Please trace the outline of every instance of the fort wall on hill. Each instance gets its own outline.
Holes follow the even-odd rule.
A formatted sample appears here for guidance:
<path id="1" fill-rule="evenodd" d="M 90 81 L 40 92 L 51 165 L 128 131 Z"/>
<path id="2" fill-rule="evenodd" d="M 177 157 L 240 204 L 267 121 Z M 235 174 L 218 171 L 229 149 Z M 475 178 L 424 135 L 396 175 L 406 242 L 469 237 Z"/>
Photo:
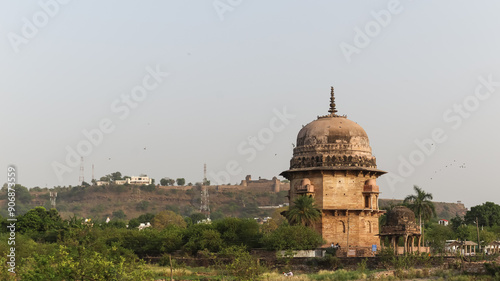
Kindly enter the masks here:
<path id="1" fill-rule="evenodd" d="M 277 193 L 281 191 L 286 191 L 290 190 L 290 184 L 282 182 L 274 176 L 271 180 L 260 178 L 256 180 L 252 180 L 251 176 L 247 175 L 245 179 L 241 181 L 240 185 L 213 185 L 207 186 L 209 191 L 215 192 L 234 191 L 248 191 L 269 192 L 273 192 Z M 177 190 L 190 190 L 196 188 L 196 184 L 191 186 L 158 186 L 158 188 L 168 190 L 174 189 Z"/>

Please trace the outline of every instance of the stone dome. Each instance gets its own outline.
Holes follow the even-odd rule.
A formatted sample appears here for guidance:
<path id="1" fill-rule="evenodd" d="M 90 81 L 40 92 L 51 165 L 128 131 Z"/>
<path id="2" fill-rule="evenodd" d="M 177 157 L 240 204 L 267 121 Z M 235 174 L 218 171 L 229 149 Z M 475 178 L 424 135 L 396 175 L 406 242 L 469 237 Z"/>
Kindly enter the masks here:
<path id="1" fill-rule="evenodd" d="M 303 127 L 299 132 L 297 138 L 297 147 L 324 144 L 334 144 L 330 148 L 334 150 L 341 150 L 347 153 L 352 152 L 358 152 L 371 157 L 371 149 L 369 145 L 369 140 L 367 135 L 363 128 L 356 123 L 344 117 L 337 117 L 323 116 Z"/>
<path id="2" fill-rule="evenodd" d="M 336 112 L 332 86 L 331 101 L 329 115 L 319 117 L 302 128 L 299 132 L 297 138 L 297 145 L 294 149 L 290 168 L 294 169 L 316 167 L 355 167 L 376 168 L 376 160 L 372 153 L 368 137 L 364 129 L 359 125 L 343 116 L 336 115 Z"/>
<path id="3" fill-rule="evenodd" d="M 385 226 L 411 225 L 415 225 L 416 224 L 414 212 L 409 209 L 409 208 L 402 206 L 396 206 L 396 207 L 386 213 L 387 218 Z"/>

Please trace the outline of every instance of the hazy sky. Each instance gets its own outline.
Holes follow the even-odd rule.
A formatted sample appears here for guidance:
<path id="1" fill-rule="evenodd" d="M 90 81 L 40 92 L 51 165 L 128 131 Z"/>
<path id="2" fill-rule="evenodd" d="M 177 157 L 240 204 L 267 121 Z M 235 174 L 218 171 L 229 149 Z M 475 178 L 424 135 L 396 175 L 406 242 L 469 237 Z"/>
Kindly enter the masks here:
<path id="1" fill-rule="evenodd" d="M 0 124 L 3 134 L 0 152 L 1 167 L 14 163 L 19 171 L 18 182 L 29 187 L 40 186 L 77 185 L 80 172 L 79 155 L 84 154 L 85 180 L 91 181 L 93 163 L 96 177 L 117 171 L 130 176 L 144 173 L 159 181 L 162 177 L 183 178 L 192 183 L 203 179 L 203 164 L 207 162 L 210 180 L 237 183 L 248 174 L 270 178 L 288 169 L 297 133 L 303 126 L 328 112 L 330 87 L 334 85 L 339 113 L 360 124 L 368 134 L 379 168 L 390 173 L 378 179 L 383 198 L 402 198 L 411 193 L 415 184 L 434 195 L 436 201 L 455 202 L 459 199 L 469 207 L 488 201 L 500 203 L 500 189 L 495 175 L 499 173 L 500 133 L 496 124 L 500 118 L 500 38 L 499 1 L 247 1 L 235 0 L 201 1 L 54 1 L 1 1 L 0 5 Z"/>

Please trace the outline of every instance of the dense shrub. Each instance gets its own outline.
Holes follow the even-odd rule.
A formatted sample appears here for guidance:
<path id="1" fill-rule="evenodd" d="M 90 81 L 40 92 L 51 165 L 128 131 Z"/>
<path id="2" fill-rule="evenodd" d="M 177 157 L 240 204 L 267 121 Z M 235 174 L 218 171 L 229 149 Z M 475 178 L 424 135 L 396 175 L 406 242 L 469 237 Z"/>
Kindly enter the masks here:
<path id="1" fill-rule="evenodd" d="M 61 245 L 56 253 L 46 255 L 42 254 L 34 253 L 27 258 L 25 268 L 19 274 L 22 280 L 32 281 L 47 280 L 140 280 L 152 280 L 152 274 L 144 270 L 144 262 L 137 263 L 133 260 L 127 260 L 123 257 L 117 257 L 107 256 L 97 252 L 81 247 L 76 251 L 71 251 L 71 249 Z"/>
<path id="2" fill-rule="evenodd" d="M 315 231 L 311 228 L 300 225 L 292 226 L 285 223 L 285 224 L 280 225 L 276 231 L 267 234 L 263 237 L 262 242 L 265 247 L 270 250 L 283 250 L 287 249 L 296 250 L 305 250 L 314 249 L 324 243 L 324 242 L 320 234 Z"/>
<path id="3" fill-rule="evenodd" d="M 230 246 L 231 247 L 224 248 L 222 252 L 216 256 L 220 258 L 230 261 L 226 264 L 225 269 L 231 276 L 235 276 L 239 280 L 257 280 L 259 276 L 264 272 L 265 268 L 260 265 L 256 257 L 252 256 L 244 247 Z"/>
<path id="4" fill-rule="evenodd" d="M 132 251 L 141 258 L 148 256 L 160 256 L 165 253 L 170 253 L 180 249 L 183 244 L 182 241 L 182 230 L 175 228 L 170 228 L 160 231 L 148 228 L 141 231 L 137 230 L 128 230 L 126 229 L 113 231 L 111 235 L 108 235 L 106 242 L 107 245 L 118 245 Z"/>
<path id="5" fill-rule="evenodd" d="M 60 229 L 64 227 L 63 221 L 56 210 L 52 209 L 48 211 L 43 207 L 37 207 L 18 217 L 17 227 L 17 231 L 21 233 L 27 233 L 25 232 L 36 233 L 44 233 L 50 230 L 56 230 Z"/>
<path id="6" fill-rule="evenodd" d="M 237 246 L 244 245 L 248 249 L 252 248 L 259 247 L 262 236 L 260 232 L 259 225 L 254 219 L 223 218 L 225 219 L 218 220 L 213 223 L 214 227 L 220 234 L 225 243 L 229 246 Z"/>

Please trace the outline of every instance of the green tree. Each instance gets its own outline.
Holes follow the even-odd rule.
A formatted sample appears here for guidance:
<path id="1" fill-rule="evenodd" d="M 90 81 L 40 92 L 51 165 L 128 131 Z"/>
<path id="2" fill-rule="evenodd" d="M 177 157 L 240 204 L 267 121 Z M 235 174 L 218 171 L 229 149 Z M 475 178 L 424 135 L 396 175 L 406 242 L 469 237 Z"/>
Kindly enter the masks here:
<path id="1" fill-rule="evenodd" d="M 126 222 L 122 220 L 112 220 L 108 223 L 101 223 L 102 228 L 123 228 L 123 229 L 127 228 Z"/>
<path id="2" fill-rule="evenodd" d="M 50 230 L 54 230 L 62 228 L 63 222 L 56 209 L 52 209 L 48 211 L 43 207 L 37 207 L 29 211 L 25 214 L 19 217 L 18 218 L 18 222 L 19 232 L 23 233 L 26 232 L 44 232 Z"/>
<path id="3" fill-rule="evenodd" d="M 480 231 L 480 234 L 481 246 L 484 247 L 488 245 L 492 242 L 496 240 L 497 236 L 494 232 L 484 229 Z"/>
<path id="4" fill-rule="evenodd" d="M 435 207 L 432 201 L 433 197 L 431 193 L 427 193 L 422 189 L 414 184 L 414 190 L 416 194 L 412 195 L 408 195 L 404 200 L 404 204 L 408 205 L 408 208 L 412 210 L 419 219 L 419 224 L 421 228 L 422 234 L 422 246 L 424 242 L 424 231 L 422 223 L 422 218 L 425 221 L 430 219 L 431 217 L 436 215 Z"/>
<path id="5" fill-rule="evenodd" d="M 28 189 L 28 188 L 25 187 L 19 184 L 15 184 L 14 186 L 16 201 L 26 204 L 30 203 L 32 198 L 32 197 Z M 0 199 L 7 199 L 8 184 L 4 184 L 4 186 L 2 189 L 2 193 Z"/>
<path id="6" fill-rule="evenodd" d="M 138 203 L 137 202 L 136 209 L 139 210 L 143 210 L 143 211 L 147 210 L 147 207 L 148 209 L 150 203 L 148 201 L 144 200 L 142 201 Z"/>
<path id="7" fill-rule="evenodd" d="M 167 178 L 162 178 L 160 181 L 160 185 L 163 186 L 168 186 L 168 182 Z"/>
<path id="8" fill-rule="evenodd" d="M 186 228 L 187 224 L 183 218 L 183 217 L 177 214 L 172 211 L 166 210 L 164 210 L 157 214 L 153 219 L 151 223 L 154 228 L 159 230 L 164 229 L 169 226 L 171 225 L 176 226 L 182 228 Z"/>
<path id="9" fill-rule="evenodd" d="M 314 249 L 321 245 L 325 243 L 322 238 L 320 234 L 313 229 L 302 225 L 288 225 L 286 222 L 278 227 L 278 229 L 272 232 L 265 234 L 262 240 L 263 246 L 269 250 L 309 250 Z"/>
<path id="10" fill-rule="evenodd" d="M 201 213 L 197 212 L 198 213 L 193 213 L 189 216 L 191 219 L 193 224 L 195 224 L 207 218 L 207 216 Z"/>
<path id="11" fill-rule="evenodd" d="M 184 178 L 177 178 L 176 182 L 178 186 L 184 186 L 186 181 L 185 180 Z"/>
<path id="12" fill-rule="evenodd" d="M 444 226 L 437 223 L 432 223 L 427 231 L 427 240 L 432 248 L 436 251 L 439 252 L 443 252 L 444 250 L 445 244 L 447 239 L 448 240 L 455 239 L 454 235 L 455 235 L 452 228 L 448 226 Z"/>
<path id="13" fill-rule="evenodd" d="M 500 225 L 500 205 L 490 202 L 486 202 L 486 203 L 472 207 L 465 215 L 464 219 L 467 224 L 476 224 L 476 217 L 480 226 L 488 226 L 490 227 L 496 225 Z"/>
<path id="14" fill-rule="evenodd" d="M 151 213 L 147 213 L 142 215 L 141 215 L 137 218 L 141 224 L 142 223 L 151 222 L 155 216 L 155 215 Z"/>
<path id="15" fill-rule="evenodd" d="M 160 179 L 160 185 L 163 186 L 172 186 L 175 182 L 175 180 L 173 179 L 171 179 L 167 177 Z"/>
<path id="16" fill-rule="evenodd" d="M 28 189 L 28 188 L 18 184 L 15 185 L 16 195 L 16 199 L 23 203 L 27 204 L 31 202 L 32 197 Z"/>
<path id="17" fill-rule="evenodd" d="M 300 196 L 294 200 L 293 204 L 285 214 L 286 217 L 290 223 L 290 224 L 295 225 L 299 224 L 306 226 L 310 226 L 312 225 L 321 218 L 321 211 L 316 207 L 313 196 Z"/>
<path id="18" fill-rule="evenodd" d="M 108 176 L 112 181 L 121 180 L 122 180 L 122 174 L 118 171 L 113 173 L 112 173 L 109 175 Z"/>
<path id="19" fill-rule="evenodd" d="M 111 244 L 120 245 L 127 249 L 131 250 L 141 258 L 148 256 L 160 256 L 166 252 L 170 253 L 179 249 L 182 245 L 182 229 L 171 228 L 160 231 L 155 229 L 147 228 L 140 231 L 133 231 L 125 229 L 109 230 L 113 232 L 106 239 L 106 244 Z"/>
<path id="20" fill-rule="evenodd" d="M 129 229 L 133 229 L 139 227 L 140 223 L 138 219 L 136 218 L 129 220 L 128 227 Z"/>
<path id="21" fill-rule="evenodd" d="M 194 255 L 200 250 L 204 250 L 202 248 L 202 243 L 199 241 L 210 236 L 208 231 L 215 231 L 218 233 L 214 228 L 212 224 L 194 224 L 183 230 L 183 242 L 184 244 L 183 249 L 188 252 Z M 219 239 L 221 239 L 219 234 Z M 213 234 L 213 232 L 209 232 L 211 233 Z"/>
<path id="22" fill-rule="evenodd" d="M 225 268 L 231 276 L 235 276 L 237 280 L 260 280 L 259 275 L 263 273 L 265 269 L 260 265 L 258 259 L 250 254 L 244 247 L 236 246 L 232 246 L 223 249 L 217 256 L 223 259 L 229 260 L 229 264 L 226 264 Z"/>
<path id="23" fill-rule="evenodd" d="M 155 215 L 150 213 L 145 213 L 147 214 L 140 215 L 139 217 L 129 220 L 129 229 L 137 228 L 140 224 L 140 223 L 144 223 L 151 222 L 153 219 Z"/>
<path id="24" fill-rule="evenodd" d="M 457 239 L 461 241 L 477 241 L 477 236 L 476 227 L 472 225 L 464 225 L 466 224 L 459 226 L 455 232 L 454 233 Z"/>
<path id="25" fill-rule="evenodd" d="M 459 227 L 465 224 L 465 222 L 463 218 L 457 215 L 455 217 L 450 220 L 451 226 L 454 232 L 455 231 L 459 228 L 457 227 Z"/>
<path id="26" fill-rule="evenodd" d="M 207 229 L 202 231 L 200 236 L 196 237 L 198 241 L 196 241 L 199 246 L 200 249 L 203 250 L 205 249 L 211 252 L 217 252 L 224 248 L 224 242 L 222 238 L 221 239 L 221 235 L 218 231 L 211 229 Z"/>
<path id="27" fill-rule="evenodd" d="M 258 247 L 262 236 L 260 232 L 259 224 L 253 219 L 225 218 L 220 220 L 214 221 L 213 225 L 216 230 L 220 233 L 222 238 L 227 245 L 245 245 L 248 249 Z"/>
<path id="28" fill-rule="evenodd" d="M 287 207 L 283 207 L 275 210 L 273 212 L 270 219 L 266 220 L 268 221 L 262 225 L 262 231 L 265 233 L 269 233 L 275 231 L 282 224 L 286 221 L 286 219 L 281 213 L 285 211 L 286 211 Z"/>
<path id="29" fill-rule="evenodd" d="M 123 210 L 116 210 L 118 211 L 113 211 L 112 214 L 113 218 L 120 219 L 125 219 L 126 217 L 126 215 Z"/>
<path id="30" fill-rule="evenodd" d="M 105 176 L 104 176 L 100 178 L 100 181 L 107 182 L 108 182 L 112 179 L 109 177 L 109 175 Z"/>
<path id="31" fill-rule="evenodd" d="M 219 209 L 212 212 L 211 213 L 211 218 L 212 220 L 216 220 L 223 219 L 225 216 L 224 212 L 223 212 Z"/>

